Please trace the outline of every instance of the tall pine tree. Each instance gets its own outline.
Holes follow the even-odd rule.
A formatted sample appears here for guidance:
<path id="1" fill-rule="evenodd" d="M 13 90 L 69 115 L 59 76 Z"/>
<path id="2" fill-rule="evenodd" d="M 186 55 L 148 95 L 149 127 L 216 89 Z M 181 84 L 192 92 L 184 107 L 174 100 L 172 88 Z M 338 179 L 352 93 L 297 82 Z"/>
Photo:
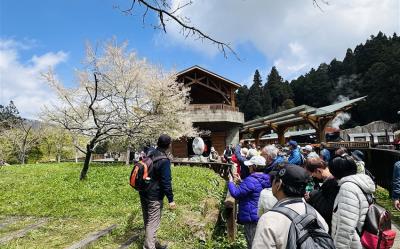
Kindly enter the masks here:
<path id="1" fill-rule="evenodd" d="M 278 111 L 278 107 L 280 107 L 285 100 L 288 99 L 292 98 L 293 94 L 289 84 L 287 81 L 284 82 L 282 77 L 279 74 L 275 66 L 273 67 L 272 67 L 271 71 L 267 78 L 266 87 L 269 92 L 271 96 L 271 101 L 272 111 L 274 112 Z"/>
<path id="2" fill-rule="evenodd" d="M 263 115 L 262 98 L 263 100 L 262 82 L 260 74 L 258 70 L 256 70 L 254 76 L 253 83 L 249 90 L 247 101 L 244 108 L 245 118 L 246 120 L 250 120 Z"/>

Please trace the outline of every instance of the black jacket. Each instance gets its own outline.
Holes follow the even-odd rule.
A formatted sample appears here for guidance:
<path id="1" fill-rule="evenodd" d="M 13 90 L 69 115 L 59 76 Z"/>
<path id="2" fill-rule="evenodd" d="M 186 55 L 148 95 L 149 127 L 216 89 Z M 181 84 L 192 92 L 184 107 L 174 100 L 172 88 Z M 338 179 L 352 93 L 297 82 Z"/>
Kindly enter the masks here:
<path id="1" fill-rule="evenodd" d="M 174 201 L 173 196 L 172 185 L 171 166 L 170 161 L 167 157 L 166 152 L 159 149 L 155 149 L 150 152 L 148 156 L 154 160 L 158 157 L 166 157 L 163 159 L 153 161 L 153 167 L 151 175 L 152 181 L 149 187 L 146 191 L 141 191 L 140 194 L 149 200 L 162 200 L 166 196 L 169 202 L 169 203 Z"/>
<path id="2" fill-rule="evenodd" d="M 337 180 L 332 178 L 333 179 L 327 179 L 318 190 L 315 190 L 310 193 L 310 198 L 308 202 L 311 205 L 318 211 L 325 220 L 329 226 L 330 229 L 331 225 L 334 203 L 336 196 L 339 192 L 339 188 Z"/>

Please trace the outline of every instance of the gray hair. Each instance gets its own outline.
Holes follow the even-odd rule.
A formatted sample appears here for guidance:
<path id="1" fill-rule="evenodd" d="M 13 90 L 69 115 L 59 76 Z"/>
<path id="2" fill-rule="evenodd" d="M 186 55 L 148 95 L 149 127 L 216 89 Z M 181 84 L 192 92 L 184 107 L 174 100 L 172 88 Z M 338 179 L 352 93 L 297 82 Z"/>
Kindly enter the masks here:
<path id="1" fill-rule="evenodd" d="M 277 149 L 275 145 L 268 145 L 266 146 L 261 150 L 273 159 L 275 159 L 277 156 L 279 151 L 278 148 Z"/>

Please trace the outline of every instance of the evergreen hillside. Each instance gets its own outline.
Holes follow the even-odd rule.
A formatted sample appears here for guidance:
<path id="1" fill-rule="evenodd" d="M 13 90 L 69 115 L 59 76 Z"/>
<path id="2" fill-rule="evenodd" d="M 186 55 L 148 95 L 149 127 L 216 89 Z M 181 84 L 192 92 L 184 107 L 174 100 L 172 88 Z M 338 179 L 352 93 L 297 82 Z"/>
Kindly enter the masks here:
<path id="1" fill-rule="evenodd" d="M 363 125 L 375 120 L 383 120 L 389 122 L 395 122 L 399 120 L 397 113 L 400 109 L 400 38 L 395 32 L 391 38 L 380 32 L 375 36 L 371 36 L 364 44 L 358 45 L 354 50 L 348 49 L 342 62 L 335 58 L 328 64 L 322 62 L 317 69 L 312 69 L 307 73 L 290 82 L 284 81 L 274 66 L 263 86 L 259 71 L 256 70 L 252 87 L 242 86 L 237 93 L 237 102 L 241 111 L 245 113 L 245 119 L 249 120 L 296 106 L 304 104 L 316 107 L 328 105 L 344 98 L 351 99 L 367 95 L 367 100 L 357 105 L 351 112 L 351 120 L 346 126 Z"/>

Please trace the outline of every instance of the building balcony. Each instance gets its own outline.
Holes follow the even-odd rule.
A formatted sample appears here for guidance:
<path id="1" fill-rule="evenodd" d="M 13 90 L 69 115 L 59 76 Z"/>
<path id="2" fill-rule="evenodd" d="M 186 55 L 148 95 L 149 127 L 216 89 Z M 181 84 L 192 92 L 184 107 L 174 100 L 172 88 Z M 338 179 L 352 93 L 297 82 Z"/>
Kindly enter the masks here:
<path id="1" fill-rule="evenodd" d="M 186 111 L 191 119 L 193 123 L 214 122 L 226 122 L 242 124 L 244 121 L 244 114 L 241 112 L 239 112 L 239 108 L 228 105 L 222 104 L 190 104 Z"/>

